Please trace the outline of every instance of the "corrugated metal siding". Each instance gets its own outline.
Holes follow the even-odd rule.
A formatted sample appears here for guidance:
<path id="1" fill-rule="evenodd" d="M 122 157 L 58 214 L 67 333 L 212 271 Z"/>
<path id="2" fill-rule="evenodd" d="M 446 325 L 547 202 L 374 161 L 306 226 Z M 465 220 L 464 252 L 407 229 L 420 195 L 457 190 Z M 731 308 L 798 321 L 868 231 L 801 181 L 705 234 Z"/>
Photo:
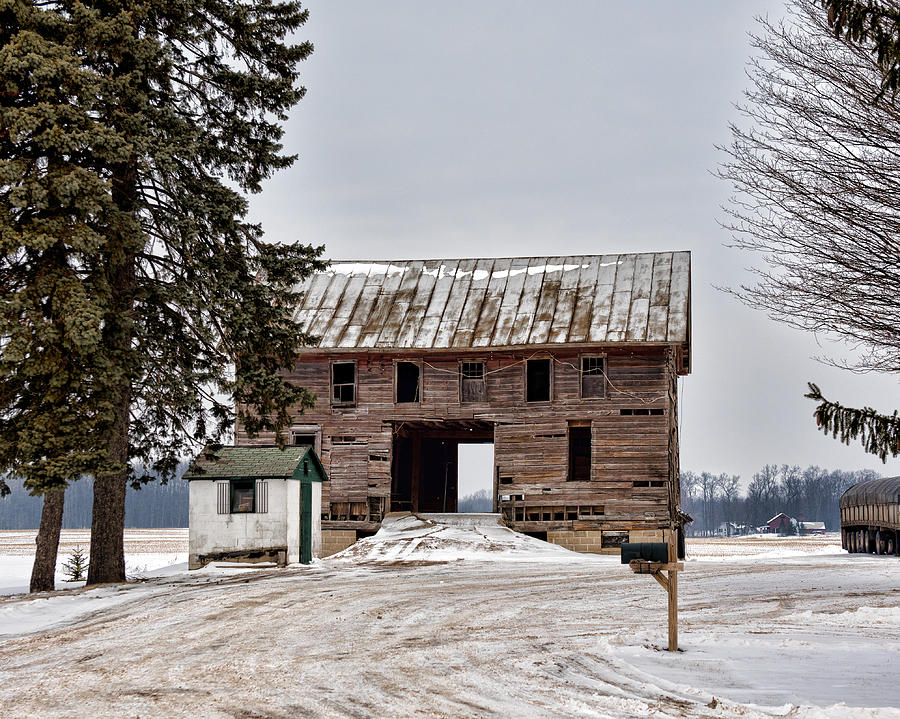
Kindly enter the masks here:
<path id="1" fill-rule="evenodd" d="M 333 262 L 327 271 L 310 277 L 300 289 L 304 296 L 295 316 L 306 331 L 320 337 L 319 348 L 409 348 L 428 349 L 519 346 L 576 343 L 689 343 L 690 252 L 555 257 L 367 262 Z"/>

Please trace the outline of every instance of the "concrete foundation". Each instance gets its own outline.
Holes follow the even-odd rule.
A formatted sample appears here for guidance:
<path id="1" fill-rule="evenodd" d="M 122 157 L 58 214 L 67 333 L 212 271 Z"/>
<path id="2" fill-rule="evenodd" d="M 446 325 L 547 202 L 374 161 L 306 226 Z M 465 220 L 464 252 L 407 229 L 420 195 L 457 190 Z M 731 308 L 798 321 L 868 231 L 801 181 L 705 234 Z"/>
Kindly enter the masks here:
<path id="1" fill-rule="evenodd" d="M 603 530 L 547 530 L 547 541 L 576 552 L 615 555 L 620 555 L 620 546 L 605 546 L 603 540 Z M 668 540 L 668 531 L 660 529 L 654 530 L 629 530 L 628 542 L 663 542 Z"/>
<path id="2" fill-rule="evenodd" d="M 323 529 L 321 532 L 322 542 L 321 557 L 327 557 L 342 551 L 356 542 L 357 538 L 355 530 L 345 530 Z"/>

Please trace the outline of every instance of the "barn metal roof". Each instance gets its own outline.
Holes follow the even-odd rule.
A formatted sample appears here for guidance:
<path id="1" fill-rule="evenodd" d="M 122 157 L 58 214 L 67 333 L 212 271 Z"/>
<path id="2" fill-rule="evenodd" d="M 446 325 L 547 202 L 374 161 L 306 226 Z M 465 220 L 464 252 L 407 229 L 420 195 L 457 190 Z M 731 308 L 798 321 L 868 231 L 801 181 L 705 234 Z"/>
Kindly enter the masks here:
<path id="1" fill-rule="evenodd" d="M 859 483 L 847 489 L 840 498 L 840 507 L 876 504 L 895 504 L 900 503 L 900 477 L 874 479 Z"/>
<path id="2" fill-rule="evenodd" d="M 573 343 L 666 343 L 690 345 L 690 252 L 679 252 L 519 258 L 332 262 L 328 269 L 307 279 L 299 289 L 303 295 L 295 316 L 305 331 L 320 338 L 318 348 L 341 349 L 375 348 L 404 349 L 494 348 Z"/>
<path id="3" fill-rule="evenodd" d="M 198 456 L 184 475 L 185 479 L 259 478 L 279 478 L 288 479 L 293 477 L 302 460 L 309 455 L 322 474 L 327 479 L 324 469 L 312 448 L 305 446 L 288 446 L 283 449 L 276 447 L 223 447 L 216 451 L 205 450 Z"/>

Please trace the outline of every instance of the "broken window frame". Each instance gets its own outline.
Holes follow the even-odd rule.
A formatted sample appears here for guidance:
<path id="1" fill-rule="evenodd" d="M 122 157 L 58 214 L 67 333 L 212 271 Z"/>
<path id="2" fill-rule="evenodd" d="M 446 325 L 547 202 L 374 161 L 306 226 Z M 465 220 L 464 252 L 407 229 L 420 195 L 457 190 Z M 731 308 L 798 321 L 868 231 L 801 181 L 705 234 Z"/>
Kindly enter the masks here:
<path id="1" fill-rule="evenodd" d="M 321 457 L 321 429 L 319 425 L 306 424 L 308 425 L 293 425 L 291 428 L 291 445 L 296 446 L 300 446 L 307 445 L 312 446 L 317 455 Z M 305 442 L 297 443 L 299 438 L 311 438 L 312 442 Z"/>
<path id="2" fill-rule="evenodd" d="M 356 360 L 332 360 L 330 364 L 330 392 L 331 406 L 340 407 L 351 407 L 356 405 L 358 394 L 358 368 Z M 335 383 L 335 369 L 336 365 L 352 365 L 353 369 L 353 383 L 347 382 Z M 335 389 L 339 387 L 342 388 L 352 387 L 352 399 L 348 400 L 335 398 Z"/>
<path id="3" fill-rule="evenodd" d="M 403 359 L 394 361 L 394 395 L 393 399 L 395 404 L 420 404 L 423 400 L 423 362 L 420 360 Z M 416 395 L 416 399 L 400 401 L 398 393 L 399 385 L 399 368 L 401 364 L 415 365 L 418 369 L 418 381 Z"/>
<path id="4" fill-rule="evenodd" d="M 581 399 L 605 399 L 607 396 L 607 370 L 608 364 L 606 355 L 594 353 L 592 354 L 582 354 L 579 358 L 579 390 Z M 599 394 L 585 394 L 585 376 L 594 377 L 598 376 L 601 377 Z M 592 368 L 590 372 L 585 372 L 585 361 L 599 360 L 600 364 L 599 368 Z"/>
<path id="5" fill-rule="evenodd" d="M 552 401 L 554 385 L 553 358 L 548 356 L 540 356 L 527 359 L 525 362 L 524 373 L 524 387 L 525 401 L 529 404 L 549 403 Z M 529 368 L 531 364 L 537 362 L 547 362 L 548 370 L 548 380 L 547 384 L 548 388 L 546 399 L 529 399 Z"/>
<path id="6" fill-rule="evenodd" d="M 466 359 L 464 360 L 459 360 L 459 400 L 461 404 L 473 404 L 487 401 L 486 386 L 486 361 L 483 359 Z M 465 387 L 468 383 L 476 386 L 480 384 L 481 388 L 481 398 L 473 399 L 467 399 L 466 394 Z M 465 365 L 481 365 L 481 370 L 480 377 L 476 376 L 466 376 Z"/>

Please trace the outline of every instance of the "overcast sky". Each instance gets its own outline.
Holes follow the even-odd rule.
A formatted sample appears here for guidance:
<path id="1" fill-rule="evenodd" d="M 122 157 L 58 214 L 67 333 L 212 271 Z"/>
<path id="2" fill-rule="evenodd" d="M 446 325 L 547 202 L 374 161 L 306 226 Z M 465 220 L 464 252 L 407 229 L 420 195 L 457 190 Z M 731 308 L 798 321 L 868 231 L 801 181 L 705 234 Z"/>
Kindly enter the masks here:
<path id="1" fill-rule="evenodd" d="M 885 412 L 900 406 L 896 378 L 854 375 L 822 365 L 815 356 L 844 354 L 844 347 L 777 324 L 712 287 L 750 281 L 746 268 L 758 258 L 725 246 L 730 236 L 717 225 L 730 188 L 711 174 L 724 157 L 714 147 L 729 142 L 728 121 L 740 120 L 732 105 L 741 98 L 755 15 L 783 16 L 783 3 L 773 0 L 615 3 L 461 0 L 457 2 L 314 0 L 301 37 L 314 43 L 315 51 L 302 67 L 307 96 L 294 111 L 286 129 L 286 148 L 301 155 L 294 167 L 276 175 L 252 201 L 252 213 L 275 241 L 322 244 L 333 259 L 381 259 L 555 255 L 681 250 L 692 251 L 693 372 L 683 380 L 681 398 L 682 468 L 741 474 L 745 483 L 764 463 L 815 464 L 830 468 L 872 468 L 885 475 L 900 475 L 900 462 L 882 462 L 815 431 L 812 402 L 802 397 L 809 379 L 819 384 L 825 395 L 851 405 L 870 404 Z"/>

